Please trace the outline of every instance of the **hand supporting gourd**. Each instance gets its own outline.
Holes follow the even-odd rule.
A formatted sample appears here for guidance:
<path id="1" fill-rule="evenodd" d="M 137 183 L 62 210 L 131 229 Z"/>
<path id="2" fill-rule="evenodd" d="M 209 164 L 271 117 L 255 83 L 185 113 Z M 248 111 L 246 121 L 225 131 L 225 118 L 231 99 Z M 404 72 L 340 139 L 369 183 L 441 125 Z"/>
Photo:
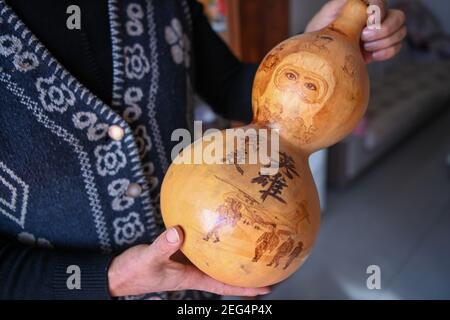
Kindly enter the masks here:
<path id="1" fill-rule="evenodd" d="M 266 288 L 251 289 L 235 287 L 221 283 L 206 275 L 190 264 L 174 260 L 183 242 L 183 233 L 177 226 L 166 231 L 157 238 L 153 244 L 149 245 L 141 245 L 135 246 L 127 250 L 113 260 L 109 268 L 108 274 L 109 290 L 111 296 L 116 297 L 146 294 L 156 292 L 187 290 L 200 290 L 215 293 L 221 295 L 246 296 L 255 296 L 269 293 L 270 289 Z"/>

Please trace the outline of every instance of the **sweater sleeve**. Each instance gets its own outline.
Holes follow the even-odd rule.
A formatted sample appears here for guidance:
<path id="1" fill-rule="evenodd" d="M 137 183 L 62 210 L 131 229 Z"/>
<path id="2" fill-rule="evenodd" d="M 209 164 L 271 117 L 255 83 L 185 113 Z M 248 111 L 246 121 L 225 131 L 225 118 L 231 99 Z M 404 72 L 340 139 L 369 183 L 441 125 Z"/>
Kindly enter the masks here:
<path id="1" fill-rule="evenodd" d="M 257 68 L 257 64 L 249 64 L 241 63 L 233 54 L 224 42 L 212 29 L 207 18 L 203 13 L 203 6 L 195 0 L 191 0 L 190 3 L 192 15 L 193 26 L 195 73 L 195 88 L 197 93 L 213 108 L 215 112 L 229 119 L 248 122 L 252 119 L 251 100 L 252 84 Z"/>
<path id="2" fill-rule="evenodd" d="M 107 270 L 112 257 L 93 253 L 84 253 L 65 251 L 49 250 L 25 246 L 0 237 L 0 299 L 111 299 L 108 290 Z M 78 283 L 76 274 L 80 275 Z"/>

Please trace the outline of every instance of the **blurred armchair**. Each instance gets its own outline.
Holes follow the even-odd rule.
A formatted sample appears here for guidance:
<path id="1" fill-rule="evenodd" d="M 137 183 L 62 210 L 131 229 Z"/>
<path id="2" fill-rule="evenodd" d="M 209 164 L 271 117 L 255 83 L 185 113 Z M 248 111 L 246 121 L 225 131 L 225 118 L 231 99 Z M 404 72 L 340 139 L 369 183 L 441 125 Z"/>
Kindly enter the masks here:
<path id="1" fill-rule="evenodd" d="M 393 147 L 406 138 L 419 127 L 443 109 L 450 106 L 450 38 L 431 11 L 420 0 L 396 0 L 396 6 L 404 11 L 408 18 L 407 23 L 409 32 L 406 45 L 401 55 L 394 60 L 384 64 L 370 66 L 371 84 L 371 96 L 367 113 L 357 129 L 347 139 L 330 149 L 329 156 L 329 181 L 332 186 L 345 186 L 361 173 L 372 165 Z"/>

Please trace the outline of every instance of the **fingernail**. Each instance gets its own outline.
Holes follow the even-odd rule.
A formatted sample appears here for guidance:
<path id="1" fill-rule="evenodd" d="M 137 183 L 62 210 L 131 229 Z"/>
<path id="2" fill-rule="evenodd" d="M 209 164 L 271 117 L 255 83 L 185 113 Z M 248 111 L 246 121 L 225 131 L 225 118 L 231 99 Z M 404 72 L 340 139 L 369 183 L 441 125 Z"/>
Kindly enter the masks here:
<path id="1" fill-rule="evenodd" d="M 364 29 L 362 33 L 362 39 L 365 40 L 370 40 L 370 38 L 372 38 L 375 34 L 376 33 L 372 30 L 368 29 Z"/>
<path id="2" fill-rule="evenodd" d="M 178 232 L 176 228 L 171 228 L 167 230 L 166 234 L 166 238 L 169 243 L 174 244 L 179 242 L 179 236 Z"/>

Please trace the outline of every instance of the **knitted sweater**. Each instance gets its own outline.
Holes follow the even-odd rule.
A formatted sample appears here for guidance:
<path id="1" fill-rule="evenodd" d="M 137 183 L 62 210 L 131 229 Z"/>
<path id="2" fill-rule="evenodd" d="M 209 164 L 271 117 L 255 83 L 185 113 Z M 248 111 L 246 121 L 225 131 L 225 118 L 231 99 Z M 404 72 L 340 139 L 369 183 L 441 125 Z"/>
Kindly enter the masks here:
<path id="1" fill-rule="evenodd" d="M 242 67 L 209 28 L 200 6 L 195 1 L 155 0 L 108 0 L 112 56 L 112 101 L 107 105 L 59 63 L 4 1 L 0 0 L 0 237 L 0 297 L 12 298 L 110 298 L 107 289 L 107 268 L 112 257 L 133 245 L 152 242 L 163 230 L 159 206 L 160 185 L 170 162 L 170 152 L 175 142 L 171 141 L 172 130 L 192 126 L 192 96 L 195 90 L 227 117 L 248 118 L 252 67 L 245 72 L 239 71 Z M 66 283 L 68 265 L 80 265 L 83 286 L 81 290 L 68 290 Z M 200 293 L 191 292 L 149 294 L 143 298 L 201 298 Z M 232 69 L 235 81 L 221 89 L 212 77 L 227 78 Z M 123 139 L 115 140 L 109 136 L 108 130 L 112 125 L 124 129 Z M 226 66 L 217 74 L 207 73 L 218 63 Z M 207 42 L 209 47 L 196 44 Z M 16 244 L 16 239 L 26 245 Z"/>

